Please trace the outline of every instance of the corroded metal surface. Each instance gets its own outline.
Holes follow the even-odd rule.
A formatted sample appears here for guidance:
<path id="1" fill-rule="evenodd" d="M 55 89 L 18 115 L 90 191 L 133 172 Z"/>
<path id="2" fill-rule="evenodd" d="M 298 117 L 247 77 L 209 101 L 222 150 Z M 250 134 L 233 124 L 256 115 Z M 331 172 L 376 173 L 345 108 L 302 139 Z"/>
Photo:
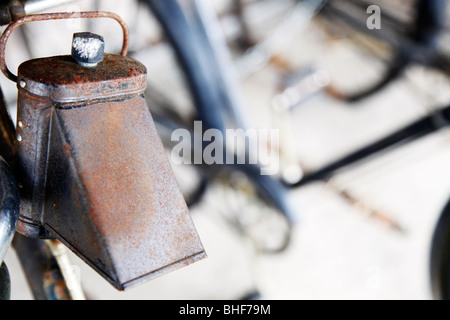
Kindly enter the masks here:
<path id="1" fill-rule="evenodd" d="M 96 11 L 89 11 L 85 12 L 63 12 L 47 13 L 26 15 L 17 19 L 7 26 L 0 38 L 0 69 L 5 75 L 9 79 L 15 82 L 17 81 L 17 76 L 12 73 L 8 68 L 6 62 L 6 45 L 9 38 L 13 31 L 20 26 L 26 23 L 37 21 L 70 19 L 83 18 L 110 18 L 116 20 L 121 26 L 123 33 L 123 44 L 121 52 L 122 57 L 127 55 L 129 39 L 129 32 L 127 26 L 120 16 L 112 12 Z"/>
<path id="2" fill-rule="evenodd" d="M 22 202 L 19 229 L 25 235 L 46 238 L 52 236 L 58 238 L 117 288 L 122 290 L 205 257 L 205 253 L 155 127 L 143 95 L 146 85 L 146 68 L 138 62 L 130 58 L 108 54 L 96 68 L 85 68 L 79 65 L 70 57 L 64 56 L 30 60 L 20 66 L 18 76 L 19 92 L 18 131 L 18 171 L 21 187 Z"/>

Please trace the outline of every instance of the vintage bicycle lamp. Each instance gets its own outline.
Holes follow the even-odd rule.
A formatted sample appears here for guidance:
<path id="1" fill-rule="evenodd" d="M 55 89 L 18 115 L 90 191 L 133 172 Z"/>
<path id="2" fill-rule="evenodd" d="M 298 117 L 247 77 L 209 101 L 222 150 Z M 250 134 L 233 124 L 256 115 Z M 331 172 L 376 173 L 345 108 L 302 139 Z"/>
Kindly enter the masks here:
<path id="1" fill-rule="evenodd" d="M 206 255 L 175 178 L 143 95 L 146 87 L 146 69 L 141 63 L 127 56 L 128 31 L 121 19 L 115 14 L 103 12 L 80 12 L 75 17 L 87 18 L 108 17 L 118 21 L 124 30 L 124 43 L 121 54 L 105 54 L 103 37 L 88 33 L 74 34 L 72 55 L 34 59 L 20 64 L 17 77 L 9 71 L 5 62 L 5 47 L 8 37 L 17 26 L 30 21 L 73 18 L 73 13 L 58 13 L 31 15 L 18 19 L 6 28 L 0 40 L 0 61 L 2 72 L 18 84 L 17 147 L 16 172 L 21 195 L 20 217 L 18 231 L 28 237 L 57 238 L 118 289 L 123 290 L 141 282 L 202 259 Z"/>

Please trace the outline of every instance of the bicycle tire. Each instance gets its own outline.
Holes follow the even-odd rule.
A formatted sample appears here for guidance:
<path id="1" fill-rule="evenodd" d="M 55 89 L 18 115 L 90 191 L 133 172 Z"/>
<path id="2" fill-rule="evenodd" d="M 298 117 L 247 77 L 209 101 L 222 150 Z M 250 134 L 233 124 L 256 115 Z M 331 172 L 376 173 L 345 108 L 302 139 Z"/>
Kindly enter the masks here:
<path id="1" fill-rule="evenodd" d="M 435 229 L 432 241 L 430 261 L 430 273 L 433 298 L 440 300 L 450 300 L 450 200 L 443 211 Z"/>
<path id="2" fill-rule="evenodd" d="M 445 25 L 447 0 L 417 0 L 414 5 L 414 15 L 411 30 L 406 33 L 403 37 L 388 39 L 384 30 L 370 30 L 346 12 L 340 12 L 338 8 L 333 7 L 333 1 L 326 6 L 324 11 L 332 16 L 338 16 L 352 27 L 363 33 L 367 36 L 386 41 L 390 44 L 394 52 L 393 57 L 388 63 L 386 70 L 379 80 L 373 84 L 356 92 L 350 93 L 343 92 L 333 87 L 329 88 L 328 93 L 338 99 L 351 103 L 359 102 L 380 92 L 402 76 L 405 70 L 412 64 L 417 62 L 431 66 L 433 57 L 430 53 L 436 50 L 438 45 L 438 40 L 444 29 Z M 432 58 L 427 57 L 423 58 L 424 52 Z"/>

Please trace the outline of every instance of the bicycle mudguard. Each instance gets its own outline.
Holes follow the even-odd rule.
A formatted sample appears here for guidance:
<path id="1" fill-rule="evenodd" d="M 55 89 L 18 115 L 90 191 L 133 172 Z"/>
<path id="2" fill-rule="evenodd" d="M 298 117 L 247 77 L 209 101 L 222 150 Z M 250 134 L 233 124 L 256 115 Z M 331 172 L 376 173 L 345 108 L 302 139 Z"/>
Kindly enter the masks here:
<path id="1" fill-rule="evenodd" d="M 45 238 L 56 237 L 118 289 L 125 290 L 137 284 L 202 259 L 206 255 L 154 124 L 143 94 L 146 87 L 146 69 L 141 63 L 124 55 L 105 54 L 95 45 L 96 41 L 104 41 L 101 37 L 90 34 L 75 34 L 72 55 L 35 59 L 22 63 L 18 69 L 17 174 L 21 196 L 21 201 L 18 231 L 28 237 Z"/>

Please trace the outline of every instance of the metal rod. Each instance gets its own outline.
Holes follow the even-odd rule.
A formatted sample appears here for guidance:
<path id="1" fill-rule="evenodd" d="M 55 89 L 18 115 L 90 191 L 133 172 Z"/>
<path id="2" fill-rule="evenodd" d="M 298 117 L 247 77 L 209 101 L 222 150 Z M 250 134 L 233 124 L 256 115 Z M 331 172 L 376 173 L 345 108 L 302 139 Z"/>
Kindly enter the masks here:
<path id="1" fill-rule="evenodd" d="M 45 240 L 45 241 L 52 254 L 55 258 L 57 262 L 65 281 L 68 290 L 70 295 L 73 300 L 86 300 L 83 290 L 81 286 L 80 280 L 77 275 L 68 255 L 68 248 L 64 244 L 57 240 Z"/>
<path id="2" fill-rule="evenodd" d="M 0 300 L 10 300 L 11 296 L 11 284 L 9 272 L 7 267 L 5 263 L 1 264 L 0 262 Z"/>
<path id="3" fill-rule="evenodd" d="M 438 43 L 438 39 L 444 29 L 447 15 L 447 0 L 418 0 L 416 6 L 415 29 L 413 33 L 414 40 L 428 47 L 435 48 Z"/>
<path id="4" fill-rule="evenodd" d="M 1 197 L 0 206 L 0 265 L 3 261 L 3 259 L 9 247 L 15 232 L 18 222 L 20 199 L 18 188 L 12 171 L 3 158 L 0 158 L 0 193 Z"/>
<path id="5" fill-rule="evenodd" d="M 238 128 L 248 128 L 249 124 L 249 115 L 245 114 L 243 106 L 243 95 L 237 84 L 239 79 L 233 60 L 227 46 L 226 40 L 217 16 L 210 4 L 204 0 L 192 0 L 193 21 L 202 42 L 202 51 L 205 61 L 208 61 L 212 70 L 217 70 L 216 75 L 216 83 L 215 87 L 224 102 L 224 112 L 229 114 L 229 118 L 232 118 Z"/>
<path id="6" fill-rule="evenodd" d="M 430 276 L 432 293 L 434 298 L 438 300 L 450 300 L 450 257 L 449 253 L 450 249 L 450 201 L 443 210 L 435 228 L 432 240 L 430 256 Z"/>
<path id="7" fill-rule="evenodd" d="M 28 238 L 16 233 L 13 241 L 13 245 L 26 276 L 31 291 L 35 300 L 72 300 L 71 294 L 57 260 L 44 240 Z"/>
<path id="8" fill-rule="evenodd" d="M 8 112 L 6 101 L 5 101 L 2 88 L 0 86 L 0 156 L 4 158 L 7 163 L 12 166 L 14 165 L 15 143 L 15 127 L 10 115 Z"/>
<path id="9" fill-rule="evenodd" d="M 400 144 L 413 141 L 426 135 L 434 132 L 450 123 L 450 106 L 449 106 L 417 121 L 378 141 L 367 146 L 336 161 L 314 172 L 305 175 L 303 179 L 297 183 L 290 185 L 292 187 L 299 187 L 317 181 L 323 180 L 331 177 L 336 171 L 365 159 L 375 154 Z"/>
<path id="10" fill-rule="evenodd" d="M 189 88 L 194 100 L 199 114 L 202 118 L 205 130 L 213 128 L 225 131 L 225 125 L 223 115 L 215 110 L 223 103 L 217 90 L 211 85 L 215 84 L 215 70 L 210 69 L 208 64 L 202 58 L 202 44 L 196 34 L 195 30 L 189 22 L 178 1 L 172 0 L 143 0 L 143 3 L 149 6 L 158 21 L 161 25 L 167 38 L 174 50 L 178 60 L 188 80 Z"/>

